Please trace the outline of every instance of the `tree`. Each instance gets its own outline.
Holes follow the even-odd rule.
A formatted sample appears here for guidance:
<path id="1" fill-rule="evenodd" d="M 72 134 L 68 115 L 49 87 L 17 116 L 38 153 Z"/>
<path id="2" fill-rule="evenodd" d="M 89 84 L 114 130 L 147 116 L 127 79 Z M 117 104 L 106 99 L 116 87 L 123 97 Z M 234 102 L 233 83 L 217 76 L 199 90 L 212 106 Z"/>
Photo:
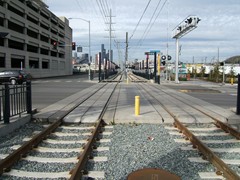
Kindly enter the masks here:
<path id="1" fill-rule="evenodd" d="M 229 73 L 228 74 L 229 79 L 230 78 L 234 78 L 236 76 L 236 72 L 234 70 L 234 64 L 232 64 L 231 67 L 231 69 Z"/>
<path id="2" fill-rule="evenodd" d="M 219 77 L 221 76 L 220 73 L 219 69 L 220 69 L 219 63 L 216 63 L 214 66 L 214 68 L 212 74 L 212 80 L 218 83 L 219 81 Z"/>
<path id="3" fill-rule="evenodd" d="M 202 65 L 200 73 L 202 78 L 204 77 L 206 71 L 206 67 L 203 67 Z"/>

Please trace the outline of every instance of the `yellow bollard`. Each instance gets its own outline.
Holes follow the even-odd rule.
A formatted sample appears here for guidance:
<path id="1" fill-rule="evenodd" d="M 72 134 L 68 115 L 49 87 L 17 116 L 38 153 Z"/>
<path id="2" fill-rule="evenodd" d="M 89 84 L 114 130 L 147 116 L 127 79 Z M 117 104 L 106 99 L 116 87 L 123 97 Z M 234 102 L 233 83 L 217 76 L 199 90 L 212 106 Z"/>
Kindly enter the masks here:
<path id="1" fill-rule="evenodd" d="M 231 85 L 233 85 L 233 78 L 231 78 Z"/>
<path id="2" fill-rule="evenodd" d="M 136 116 L 140 114 L 140 96 L 135 96 L 135 114 Z"/>

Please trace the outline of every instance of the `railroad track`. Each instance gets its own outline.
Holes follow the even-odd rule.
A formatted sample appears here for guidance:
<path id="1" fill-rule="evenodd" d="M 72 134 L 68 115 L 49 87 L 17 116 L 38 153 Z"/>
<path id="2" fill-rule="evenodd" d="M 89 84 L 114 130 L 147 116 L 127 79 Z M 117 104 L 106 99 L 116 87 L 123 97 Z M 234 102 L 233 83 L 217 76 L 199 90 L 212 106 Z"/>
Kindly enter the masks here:
<path id="1" fill-rule="evenodd" d="M 191 151 L 198 150 L 201 157 L 193 157 L 189 158 L 190 161 L 200 163 L 205 163 L 209 162 L 213 164 L 216 168 L 216 172 L 199 172 L 199 175 L 204 178 L 214 178 L 240 179 L 240 173 L 239 169 L 240 163 L 240 159 L 236 159 L 236 154 L 240 154 L 240 143 L 239 139 L 240 137 L 240 133 L 229 125 L 227 124 L 227 120 L 220 117 L 220 118 L 214 113 L 199 106 L 192 106 L 191 103 L 178 96 L 177 94 L 171 93 L 164 91 L 164 88 L 155 85 L 151 85 L 147 87 L 144 84 L 140 83 L 138 85 L 139 89 L 144 89 L 145 93 L 141 94 L 144 96 L 148 96 L 148 99 L 152 99 L 152 104 L 156 107 L 155 109 L 159 108 L 159 105 L 173 118 L 174 122 L 174 127 L 166 127 L 170 132 L 171 135 L 183 137 L 183 139 L 177 140 L 175 142 L 187 143 L 191 142 L 192 146 L 184 147 L 181 149 Z M 182 113 L 177 114 L 174 112 L 174 108 L 170 109 L 167 104 L 169 103 L 161 100 L 161 96 L 165 96 L 168 102 L 175 103 L 177 107 L 182 109 Z M 194 118 L 193 113 L 202 118 L 196 119 Z M 200 119 L 206 119 L 202 123 Z M 177 127 L 179 130 L 179 132 L 175 131 Z M 164 117 L 162 117 L 162 121 L 164 122 Z M 186 122 L 186 117 L 188 119 Z"/>
<path id="2" fill-rule="evenodd" d="M 148 81 L 146 79 L 135 75 L 131 72 L 129 72 L 128 75 L 128 77 L 131 82 L 136 82 L 134 83 L 138 82 L 141 83 L 142 82 L 143 83 Z"/>
<path id="3" fill-rule="evenodd" d="M 93 162 L 106 161 L 107 157 L 95 157 L 93 156 L 96 151 L 109 151 L 108 142 L 111 140 L 107 137 L 111 136 L 112 126 L 106 126 L 105 122 L 102 119 L 114 92 L 118 84 L 121 80 L 121 74 L 120 77 L 114 77 L 118 79 L 118 83 L 113 84 L 113 83 L 106 84 L 107 88 L 110 89 L 108 93 L 109 97 L 106 97 L 105 102 L 101 102 L 101 108 L 98 113 L 97 118 L 94 122 L 89 122 L 83 123 L 81 119 L 77 122 L 72 123 L 64 121 L 68 116 L 72 112 L 83 104 L 88 102 L 88 98 L 91 103 L 93 95 L 101 96 L 100 91 L 98 90 L 91 93 L 86 97 L 75 107 L 66 112 L 62 113 L 60 119 L 58 115 L 56 120 L 50 120 L 53 122 L 39 132 L 34 132 L 32 136 L 24 139 L 20 146 L 11 147 L 13 152 L 9 154 L 6 154 L 4 158 L 0 160 L 0 178 L 7 179 L 17 178 L 21 179 L 30 178 L 46 178 L 75 179 L 80 179 L 85 176 L 88 177 L 104 179 L 104 171 L 87 171 L 86 165 L 91 161 Z M 89 113 L 92 108 L 85 108 L 82 113 L 82 117 Z M 100 139 L 100 137 L 104 137 L 104 139 Z M 99 148 L 99 143 L 102 144 Z"/>

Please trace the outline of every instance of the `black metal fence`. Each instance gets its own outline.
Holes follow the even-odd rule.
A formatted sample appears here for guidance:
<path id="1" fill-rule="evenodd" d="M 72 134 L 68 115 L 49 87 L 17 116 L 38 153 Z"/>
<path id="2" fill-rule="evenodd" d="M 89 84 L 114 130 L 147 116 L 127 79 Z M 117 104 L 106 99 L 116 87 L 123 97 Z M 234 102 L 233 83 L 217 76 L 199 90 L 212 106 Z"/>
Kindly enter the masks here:
<path id="1" fill-rule="evenodd" d="M 4 121 L 4 123 L 9 123 L 11 117 L 18 115 L 20 115 L 25 112 L 32 114 L 32 109 L 31 82 L 29 81 L 30 82 L 26 82 L 26 84 L 18 85 L 14 85 L 4 84 L 4 86 L 1 90 L 0 88 L 0 121 Z"/>

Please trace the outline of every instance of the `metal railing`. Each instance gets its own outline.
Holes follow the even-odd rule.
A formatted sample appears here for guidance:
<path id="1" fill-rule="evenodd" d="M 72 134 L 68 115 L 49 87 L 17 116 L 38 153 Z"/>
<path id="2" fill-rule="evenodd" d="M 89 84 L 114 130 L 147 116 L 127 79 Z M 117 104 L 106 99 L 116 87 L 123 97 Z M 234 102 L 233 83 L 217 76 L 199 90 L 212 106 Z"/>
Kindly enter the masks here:
<path id="1" fill-rule="evenodd" d="M 4 123 L 9 123 L 10 121 L 10 117 L 12 117 L 18 115 L 20 116 L 21 114 L 26 112 L 27 113 L 31 114 L 32 113 L 32 109 L 31 82 L 29 81 L 25 83 L 27 84 L 18 85 L 14 85 L 4 84 L 4 86 L 1 90 L 0 88 L 0 121 L 4 121 Z"/>

